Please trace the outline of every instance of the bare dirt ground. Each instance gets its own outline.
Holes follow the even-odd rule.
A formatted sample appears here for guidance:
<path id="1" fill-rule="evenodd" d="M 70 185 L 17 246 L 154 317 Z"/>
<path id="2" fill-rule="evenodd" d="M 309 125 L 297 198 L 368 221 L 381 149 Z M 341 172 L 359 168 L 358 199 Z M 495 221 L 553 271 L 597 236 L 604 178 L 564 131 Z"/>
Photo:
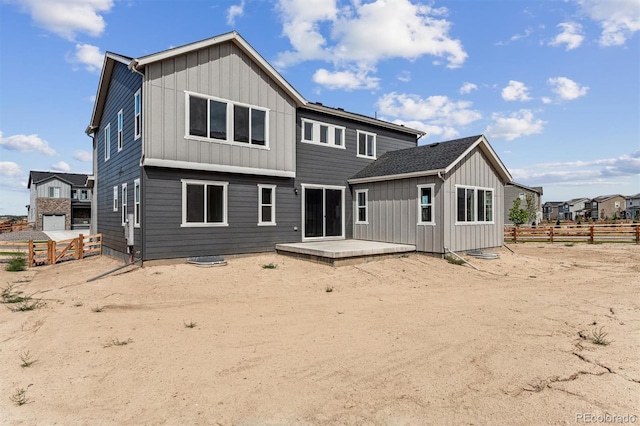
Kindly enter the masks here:
<path id="1" fill-rule="evenodd" d="M 100 257 L 36 268 L 18 273 L 0 272 L 0 285 L 38 297 L 45 305 L 31 311 L 13 312 L 0 305 L 0 422 L 7 424 L 206 424 L 232 425 L 444 424 L 505 425 L 574 424 L 587 416 L 626 416 L 640 424 L 640 246 L 624 244 L 566 246 L 533 243 L 514 246 L 515 254 L 501 248 L 499 260 L 471 260 L 481 271 L 418 254 L 355 266 L 335 268 L 272 254 L 231 259 L 226 267 L 203 268 L 184 264 L 141 267 L 89 283 L 85 280 L 119 265 L 114 259 Z M 593 331 L 603 329 L 610 344 L 598 345 L 591 341 Z M 18 407 L 11 400 L 22 388 L 27 403 Z M 21 367 L 27 353 L 33 365 Z M 277 269 L 261 268 L 272 261 Z"/>

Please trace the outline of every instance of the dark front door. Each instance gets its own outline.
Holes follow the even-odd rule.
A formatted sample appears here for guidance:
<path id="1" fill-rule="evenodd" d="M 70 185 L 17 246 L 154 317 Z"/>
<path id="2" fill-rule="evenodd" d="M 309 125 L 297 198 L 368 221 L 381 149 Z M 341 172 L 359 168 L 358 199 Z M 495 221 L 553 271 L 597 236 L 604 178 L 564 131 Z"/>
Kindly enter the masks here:
<path id="1" fill-rule="evenodd" d="M 340 189 L 317 187 L 304 188 L 304 219 L 305 227 L 304 238 L 343 237 L 343 203 L 344 191 Z"/>

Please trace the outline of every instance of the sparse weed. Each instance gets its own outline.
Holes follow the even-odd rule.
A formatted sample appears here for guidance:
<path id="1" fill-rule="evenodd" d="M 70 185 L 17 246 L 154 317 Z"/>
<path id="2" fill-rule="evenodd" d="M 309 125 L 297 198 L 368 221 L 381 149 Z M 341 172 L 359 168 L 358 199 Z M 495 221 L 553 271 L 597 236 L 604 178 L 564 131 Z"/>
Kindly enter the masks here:
<path id="1" fill-rule="evenodd" d="M 458 265 L 462 265 L 466 262 L 463 260 L 450 255 L 446 255 L 445 258 L 450 264 Z"/>
<path id="2" fill-rule="evenodd" d="M 17 387 L 14 393 L 11 395 L 10 400 L 17 406 L 21 406 L 29 402 L 29 400 L 27 396 L 26 395 L 26 390 L 25 388 Z"/>
<path id="3" fill-rule="evenodd" d="M 576 244 L 572 242 L 568 242 L 570 243 L 565 243 L 564 246 L 568 247 L 572 247 Z"/>
<path id="4" fill-rule="evenodd" d="M 128 344 L 133 342 L 134 341 L 130 338 L 129 338 L 126 340 L 121 341 L 117 338 L 113 339 L 112 339 L 103 347 L 119 346 L 123 346 L 128 345 Z"/>
<path id="5" fill-rule="evenodd" d="M 20 364 L 22 368 L 26 368 L 29 367 L 38 361 L 37 359 L 33 359 L 29 351 L 26 351 L 20 355 L 21 364 Z"/>
<path id="6" fill-rule="evenodd" d="M 72 306 L 77 307 L 81 307 L 83 306 L 83 302 L 77 302 Z"/>
<path id="7" fill-rule="evenodd" d="M 333 286 L 329 285 L 327 285 L 325 289 L 326 292 L 328 293 L 333 292 Z"/>
<path id="8" fill-rule="evenodd" d="M 6 267 L 6 271 L 13 272 L 17 272 L 26 270 L 27 259 L 24 253 L 15 253 L 9 260 L 9 262 Z"/>
<path id="9" fill-rule="evenodd" d="M 13 312 L 20 312 L 31 311 L 45 306 L 45 303 L 38 299 L 33 299 L 30 297 L 26 297 L 24 300 L 8 308 Z"/>
<path id="10" fill-rule="evenodd" d="M 592 331 L 591 338 L 591 342 L 595 344 L 605 346 L 609 345 L 612 341 L 607 339 L 608 333 L 603 331 L 603 327 L 602 326 L 599 330 L 595 328 Z"/>
<path id="11" fill-rule="evenodd" d="M 262 265 L 262 268 L 265 269 L 275 269 L 277 268 L 277 264 L 276 264 L 272 262 L 272 263 Z"/>
<path id="12" fill-rule="evenodd" d="M 103 312 L 104 308 L 105 307 L 100 306 L 96 306 L 92 308 L 91 307 L 92 312 L 96 313 Z"/>
<path id="13" fill-rule="evenodd" d="M 198 323 L 191 321 L 188 323 L 183 321 L 185 327 L 188 328 L 194 328 L 198 325 L 196 324 Z"/>
<path id="14" fill-rule="evenodd" d="M 0 292 L 0 296 L 2 303 L 19 303 L 24 301 L 28 299 L 28 296 L 22 296 L 23 292 L 18 290 L 14 290 L 13 284 L 10 284 Z"/>

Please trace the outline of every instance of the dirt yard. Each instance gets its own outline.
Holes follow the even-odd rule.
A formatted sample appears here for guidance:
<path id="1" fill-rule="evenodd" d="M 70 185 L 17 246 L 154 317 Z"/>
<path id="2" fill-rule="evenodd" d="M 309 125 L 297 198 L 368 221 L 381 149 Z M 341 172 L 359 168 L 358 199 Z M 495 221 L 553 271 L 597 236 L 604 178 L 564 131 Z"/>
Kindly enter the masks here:
<path id="1" fill-rule="evenodd" d="M 148 266 L 88 283 L 84 281 L 118 265 L 113 259 L 102 257 L 31 269 L 19 273 L 0 272 L 0 287 L 41 299 L 35 310 L 11 312 L 18 304 L 0 305 L 0 424 L 126 424 L 313 425 L 372 424 L 405 425 L 430 424 L 571 425 L 601 416 L 640 424 L 640 246 L 625 244 L 565 246 L 533 243 L 514 246 L 515 254 L 501 248 L 499 260 L 470 259 L 481 271 L 418 254 L 355 266 L 335 268 L 272 254 L 230 259 L 228 266 L 205 268 L 185 264 Z M 599 330 L 607 334 L 601 346 L 592 341 Z M 274 269 L 261 268 L 270 262 L 278 266 Z"/>

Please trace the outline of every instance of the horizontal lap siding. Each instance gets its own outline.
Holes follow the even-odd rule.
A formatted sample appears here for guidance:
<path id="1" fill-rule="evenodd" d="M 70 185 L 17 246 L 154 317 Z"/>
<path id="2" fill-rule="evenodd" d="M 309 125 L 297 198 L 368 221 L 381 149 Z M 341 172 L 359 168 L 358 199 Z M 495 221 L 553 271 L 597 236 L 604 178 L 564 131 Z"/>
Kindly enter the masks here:
<path id="1" fill-rule="evenodd" d="M 103 243 L 106 247 L 123 253 L 127 250 L 123 226 L 121 221 L 122 207 L 122 184 L 127 183 L 127 207 L 129 213 L 134 213 L 134 180 L 140 178 L 141 138 L 134 140 L 134 94 L 142 86 L 141 75 L 131 72 L 124 64 L 116 63 L 110 83 L 106 103 L 100 125 L 96 135 L 97 143 L 97 232 L 103 233 Z M 104 161 L 104 129 L 110 122 L 111 142 L 110 160 Z M 117 133 L 118 135 L 117 113 L 123 109 L 123 150 L 118 153 Z M 113 186 L 118 186 L 118 212 L 113 212 Z M 138 253 L 140 249 L 141 234 L 139 227 L 135 232 L 134 238 L 136 243 L 134 249 Z"/>
<path id="2" fill-rule="evenodd" d="M 303 109 L 299 109 L 296 126 L 297 160 L 296 186 L 300 188 L 300 184 L 312 184 L 345 186 L 345 239 L 354 238 L 353 199 L 353 190 L 346 181 L 374 160 L 357 157 L 357 129 L 376 134 L 376 153 L 377 157 L 388 151 L 414 147 L 418 144 L 415 136 L 376 127 L 368 124 Z M 301 118 L 306 118 L 317 121 L 345 127 L 345 149 L 317 145 L 301 142 Z"/>
<path id="3" fill-rule="evenodd" d="M 144 256 L 145 260 L 211 255 L 223 255 L 273 251 L 275 243 L 295 242 L 300 240 L 300 232 L 293 229 L 300 229 L 300 196 L 294 193 L 293 179 L 243 175 L 214 173 L 144 167 L 145 181 L 144 216 L 145 230 Z M 182 179 L 228 182 L 228 226 L 200 227 L 182 227 Z M 276 226 L 258 226 L 258 184 L 276 185 Z"/>
<path id="4" fill-rule="evenodd" d="M 445 212 L 449 212 L 445 215 L 444 240 L 444 246 L 453 251 L 460 251 L 499 247 L 503 244 L 504 210 L 504 183 L 488 161 L 485 155 L 477 147 L 462 160 L 447 174 L 444 193 L 445 201 Z M 493 188 L 494 192 L 493 208 L 494 224 L 456 225 L 457 208 L 456 203 L 456 184 L 463 185 Z"/>

